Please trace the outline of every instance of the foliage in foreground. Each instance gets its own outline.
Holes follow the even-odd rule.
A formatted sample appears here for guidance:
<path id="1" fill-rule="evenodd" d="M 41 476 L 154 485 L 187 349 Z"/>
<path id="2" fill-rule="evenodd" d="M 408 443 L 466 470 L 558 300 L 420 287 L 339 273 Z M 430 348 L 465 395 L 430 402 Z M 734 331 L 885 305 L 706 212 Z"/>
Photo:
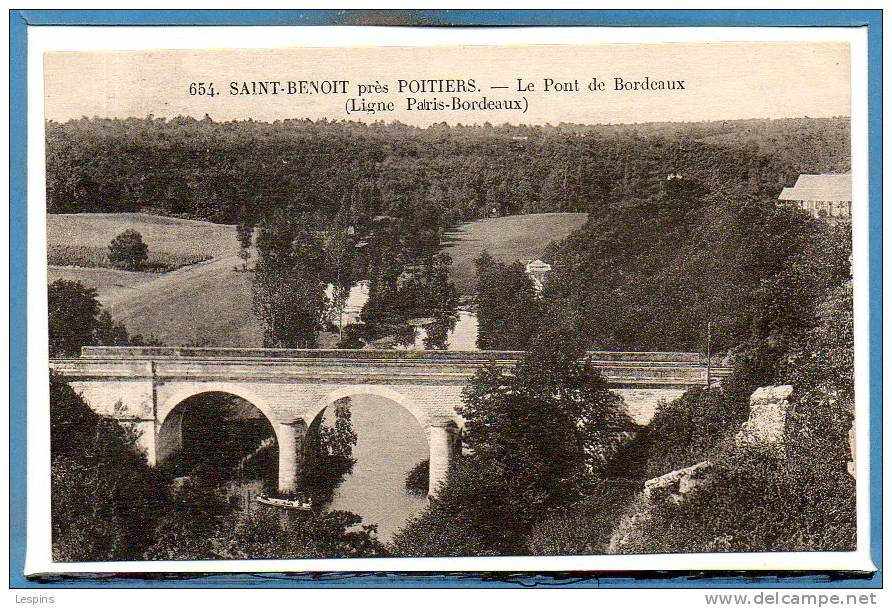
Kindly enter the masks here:
<path id="1" fill-rule="evenodd" d="M 788 421 L 787 435 L 799 438 L 792 446 L 798 452 L 819 452 L 843 462 L 851 458 L 848 434 L 854 423 L 854 335 L 853 294 L 851 282 L 846 282 L 830 292 L 818 309 L 819 324 L 806 334 L 790 358 L 790 382 L 795 387 L 791 399 L 794 406 Z"/>
<path id="2" fill-rule="evenodd" d="M 168 499 L 164 481 L 156 470 L 150 468 L 136 447 L 137 435 L 113 420 L 95 415 L 67 383 L 52 374 L 50 378 L 51 420 L 51 479 L 53 558 L 58 561 L 111 561 L 137 558 L 152 541 L 152 532 L 158 519 L 165 511 Z"/>
<path id="3" fill-rule="evenodd" d="M 590 364 L 579 362 L 579 351 L 572 348 L 558 352 L 539 345 L 509 372 L 493 367 L 480 369 L 464 392 L 462 414 L 466 421 L 462 440 L 468 452 L 451 470 L 448 480 L 429 509 L 396 535 L 391 548 L 396 554 L 426 555 L 491 554 L 518 554 L 526 552 L 526 537 L 532 527 L 548 513 L 568 507 L 589 494 L 601 468 L 631 427 L 618 396 L 608 390 L 605 381 Z M 565 345 L 572 341 L 565 335 Z"/>
<path id="4" fill-rule="evenodd" d="M 639 428 L 633 439 L 621 447 L 616 457 L 611 460 L 607 473 L 611 477 L 644 481 L 706 460 L 724 438 L 733 435 L 748 416 L 748 399 L 734 401 L 721 387 L 708 389 L 697 387 L 688 390 L 678 398 L 660 405 L 649 425 Z"/>
<path id="5" fill-rule="evenodd" d="M 802 276 L 802 286 L 815 300 L 788 300 L 766 309 L 775 320 L 763 335 L 739 351 L 739 363 L 721 389 L 695 389 L 661 408 L 649 429 L 638 429 L 638 438 L 607 454 L 606 466 L 590 468 L 607 476 L 642 480 L 708 459 L 712 463 L 704 482 L 679 500 L 671 500 L 666 491 L 655 491 L 650 500 L 618 485 L 612 495 L 597 478 L 585 481 L 553 462 L 576 462 L 587 451 L 557 422 L 539 416 L 559 414 L 572 400 L 548 401 L 555 389 L 543 390 L 551 378 L 572 387 L 566 372 L 550 365 L 547 353 L 525 364 L 537 377 L 525 375 L 521 365 L 511 379 L 494 369 L 481 371 L 468 388 L 465 439 L 472 453 L 454 468 L 437 501 L 396 536 L 391 550 L 404 555 L 572 554 L 605 552 L 646 553 L 725 551 L 844 551 L 856 547 L 855 484 L 845 467 L 850 457 L 848 438 L 854 412 L 852 287 L 836 263 L 819 262 L 809 270 L 796 259 L 782 273 Z M 773 382 L 793 384 L 783 447 L 778 451 L 739 447 L 732 438 L 748 414 L 749 397 L 756 386 Z"/>
<path id="6" fill-rule="evenodd" d="M 712 464 L 706 482 L 678 503 L 657 495 L 651 502 L 639 501 L 626 518 L 637 523 L 619 542 L 619 551 L 630 553 L 721 551 L 842 551 L 856 548 L 855 482 L 845 467 L 850 457 L 848 432 L 854 417 L 852 288 L 847 281 L 831 291 L 817 309 L 817 325 L 801 337 L 790 354 L 789 382 L 794 386 L 785 428 L 785 442 L 781 450 L 746 450 L 725 439 L 709 460 Z"/>
<path id="7" fill-rule="evenodd" d="M 158 540 L 145 555 L 145 559 L 279 559 L 371 557 L 385 555 L 384 546 L 377 540 L 375 526 L 360 526 L 361 518 L 355 514 L 343 511 L 317 512 L 291 512 L 260 505 L 250 505 L 245 508 L 236 508 L 221 500 L 220 493 L 209 488 L 191 484 L 180 489 L 176 495 L 176 514 L 163 526 L 158 528 Z"/>
<path id="8" fill-rule="evenodd" d="M 834 551 L 853 550 L 855 546 L 855 484 L 841 462 L 819 458 L 779 458 L 776 454 L 749 451 L 742 453 L 732 450 L 713 462 L 707 482 L 678 503 L 656 495 L 652 503 L 640 502 L 629 517 L 637 523 L 619 544 L 619 551 L 625 553 L 805 551 Z"/>
<path id="9" fill-rule="evenodd" d="M 550 513 L 534 525 L 528 537 L 528 553 L 532 555 L 583 555 L 608 553 L 612 533 L 617 523 L 641 484 L 633 482 L 609 480 L 600 480 L 593 484 L 586 498 L 571 507 Z"/>
<path id="10" fill-rule="evenodd" d="M 96 290 L 84 286 L 81 282 L 58 279 L 48 286 L 48 327 L 49 353 L 51 357 L 80 356 L 81 346 L 106 345 L 113 346 L 158 344 L 154 338 L 144 339 L 138 335 L 130 336 L 123 324 L 115 323 L 108 311 L 103 310 L 96 296 Z"/>
<path id="11" fill-rule="evenodd" d="M 364 526 L 354 529 L 361 521 L 360 516 L 344 511 L 331 511 L 323 513 L 284 513 L 280 510 L 255 508 L 240 512 L 234 526 L 224 528 L 218 543 L 220 559 L 266 559 L 374 557 L 385 554 L 383 546 L 376 538 L 376 526 Z"/>
<path id="12" fill-rule="evenodd" d="M 429 459 L 424 459 L 412 467 L 406 476 L 405 483 L 406 492 L 409 494 L 423 497 L 428 495 L 429 491 Z"/>

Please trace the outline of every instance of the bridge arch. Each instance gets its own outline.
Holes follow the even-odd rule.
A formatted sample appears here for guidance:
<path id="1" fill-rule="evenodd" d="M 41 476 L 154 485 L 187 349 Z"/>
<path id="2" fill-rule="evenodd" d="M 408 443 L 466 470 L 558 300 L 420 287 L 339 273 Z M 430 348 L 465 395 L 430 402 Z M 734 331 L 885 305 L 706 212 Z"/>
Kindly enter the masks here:
<path id="1" fill-rule="evenodd" d="M 341 387 L 328 393 L 307 410 L 303 418 L 308 428 L 320 413 L 326 408 L 342 399 L 359 395 L 371 395 L 381 397 L 397 404 L 412 414 L 427 436 L 432 422 L 430 417 L 419 405 L 399 391 L 385 385 L 358 384 Z"/>
<path id="2" fill-rule="evenodd" d="M 183 387 L 175 391 L 170 395 L 159 405 L 156 416 L 157 424 L 163 424 L 166 418 L 174 408 L 187 399 L 201 394 L 218 392 L 231 394 L 248 402 L 259 410 L 275 428 L 278 418 L 263 398 L 241 384 L 228 382 L 195 382 Z"/>
<path id="3" fill-rule="evenodd" d="M 445 415 L 441 416 L 431 415 L 413 399 L 387 385 L 358 384 L 343 386 L 328 393 L 304 413 L 304 423 L 308 429 L 320 414 L 328 407 L 343 399 L 359 395 L 370 395 L 380 397 L 400 406 L 413 416 L 421 428 L 426 438 L 429 452 L 429 495 L 434 496 L 445 481 L 454 458 L 460 455 L 461 447 L 460 433 L 463 421 L 460 417 Z"/>
<path id="4" fill-rule="evenodd" d="M 191 398 L 214 393 L 228 394 L 242 399 L 260 412 L 272 428 L 278 446 L 282 446 L 279 422 L 274 412 L 262 398 L 245 387 L 235 383 L 219 382 L 201 382 L 182 387 L 171 394 L 161 403 L 156 413 L 156 427 L 155 462 L 160 463 L 182 448 L 182 418 L 184 411 L 181 405 Z"/>

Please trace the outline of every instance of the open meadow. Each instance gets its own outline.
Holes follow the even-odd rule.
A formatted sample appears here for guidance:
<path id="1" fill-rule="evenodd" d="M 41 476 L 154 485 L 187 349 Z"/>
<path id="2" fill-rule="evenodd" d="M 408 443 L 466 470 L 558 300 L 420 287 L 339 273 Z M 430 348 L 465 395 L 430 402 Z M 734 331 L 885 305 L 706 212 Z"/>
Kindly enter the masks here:
<path id="1" fill-rule="evenodd" d="M 531 260 L 540 257 L 551 242 L 564 239 L 584 224 L 588 215 L 584 213 L 543 213 L 539 214 L 517 215 L 486 219 L 463 224 L 454 231 L 447 234 L 442 249 L 451 256 L 453 261 L 450 276 L 460 295 L 468 295 L 474 293 L 476 281 L 475 261 L 485 250 L 498 262 L 506 263 L 518 260 Z"/>
<path id="2" fill-rule="evenodd" d="M 109 242 L 124 230 L 133 229 L 140 233 L 148 248 L 148 258 L 144 268 L 149 271 L 167 271 L 213 258 L 234 254 L 238 251 L 234 227 L 206 222 L 150 215 L 141 213 L 84 213 L 80 214 L 47 214 L 48 264 L 52 266 L 76 266 L 86 268 L 112 268 L 107 256 Z"/>
<path id="3" fill-rule="evenodd" d="M 262 346 L 262 332 L 251 311 L 251 274 L 234 270 L 240 263 L 234 226 L 136 213 L 86 213 L 82 214 L 51 214 L 47 215 L 48 283 L 60 278 L 78 281 L 97 290 L 98 299 L 117 321 L 123 323 L 131 334 L 153 336 L 170 345 Z M 108 244 L 116 235 L 129 228 L 139 231 L 148 247 L 148 266 L 156 272 L 136 272 L 110 268 L 105 255 Z"/>

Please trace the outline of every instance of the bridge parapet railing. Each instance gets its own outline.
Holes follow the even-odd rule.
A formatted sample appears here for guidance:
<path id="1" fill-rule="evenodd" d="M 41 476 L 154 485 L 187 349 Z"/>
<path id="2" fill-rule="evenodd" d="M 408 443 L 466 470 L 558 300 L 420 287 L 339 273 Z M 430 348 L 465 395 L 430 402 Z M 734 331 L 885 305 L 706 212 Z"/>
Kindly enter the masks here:
<path id="1" fill-rule="evenodd" d="M 499 361 L 516 361 L 523 357 L 525 351 L 474 351 L 347 349 L 287 349 L 196 347 L 130 347 L 84 346 L 80 356 L 85 359 L 136 359 L 140 360 L 169 359 L 293 359 L 301 360 L 314 359 L 453 361 L 482 362 Z M 650 352 L 590 351 L 587 355 L 595 365 L 623 363 L 638 365 L 670 364 L 676 366 L 701 366 L 700 354 L 687 352 Z"/>
<path id="2" fill-rule="evenodd" d="M 323 350 L 149 347 L 84 347 L 82 357 L 50 360 L 50 368 L 65 376 L 86 379 L 115 378 L 203 379 L 214 378 L 238 378 L 245 381 L 267 380 L 285 382 L 310 378 L 342 381 L 346 378 L 398 378 L 416 380 L 453 382 L 472 376 L 480 366 L 492 364 L 508 368 L 525 354 L 521 351 L 468 351 Z M 704 386 L 709 381 L 720 382 L 732 369 L 725 367 L 706 368 L 696 353 L 598 352 L 588 353 L 592 363 L 613 386 L 631 388 L 651 386 L 672 387 Z"/>

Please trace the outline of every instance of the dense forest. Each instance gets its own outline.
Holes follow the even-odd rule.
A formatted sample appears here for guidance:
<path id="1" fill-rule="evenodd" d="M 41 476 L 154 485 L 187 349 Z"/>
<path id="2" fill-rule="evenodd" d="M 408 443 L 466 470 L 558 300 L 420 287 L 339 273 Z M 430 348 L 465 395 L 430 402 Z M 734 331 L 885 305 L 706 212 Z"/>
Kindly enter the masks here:
<path id="1" fill-rule="evenodd" d="M 355 227 L 368 229 L 374 217 L 385 215 L 434 227 L 488 216 L 547 211 L 595 211 L 612 202 L 648 199 L 670 172 L 699 180 L 710 193 L 737 192 L 774 197 L 801 172 L 841 172 L 849 169 L 849 126 L 847 118 L 762 120 L 629 125 L 491 126 L 434 126 L 424 129 L 398 124 L 288 120 L 269 123 L 242 121 L 219 123 L 180 117 L 169 120 L 149 117 L 144 119 L 85 119 L 46 125 L 48 210 L 52 212 L 155 211 L 234 224 L 246 214 L 259 221 L 269 210 L 291 206 L 332 216 L 348 211 Z"/>

